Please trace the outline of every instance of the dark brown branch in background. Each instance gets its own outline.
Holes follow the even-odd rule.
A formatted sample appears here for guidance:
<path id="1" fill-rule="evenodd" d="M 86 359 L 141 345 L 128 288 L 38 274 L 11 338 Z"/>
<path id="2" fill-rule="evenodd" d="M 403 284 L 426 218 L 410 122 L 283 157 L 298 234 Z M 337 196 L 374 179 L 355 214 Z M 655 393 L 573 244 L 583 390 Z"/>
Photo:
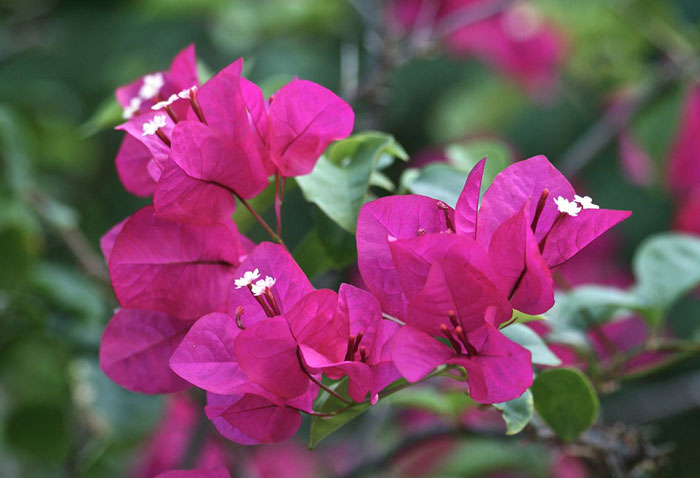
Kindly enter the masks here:
<path id="1" fill-rule="evenodd" d="M 25 195 L 28 203 L 56 232 L 74 256 L 79 264 L 87 274 L 105 284 L 110 285 L 110 280 L 105 263 L 101 256 L 95 251 L 81 230 L 76 227 L 62 227 L 55 224 L 47 217 L 47 210 L 50 200 L 42 191 L 33 188 L 26 191 Z"/>
<path id="2" fill-rule="evenodd" d="M 376 97 L 386 83 L 392 71 L 413 59 L 429 53 L 437 43 L 460 28 L 480 22 L 504 11 L 513 4 L 515 0 L 496 0 L 486 3 L 481 3 L 463 8 L 451 14 L 434 25 L 428 25 L 429 31 L 420 28 L 410 33 L 403 52 L 400 47 L 400 39 L 394 38 L 381 38 L 382 43 L 377 64 L 355 90 L 346 94 L 347 101 L 354 102 L 366 98 Z M 365 20 L 369 22 L 368 15 L 363 14 L 362 8 L 355 2 L 351 2 Z"/>
<path id="3" fill-rule="evenodd" d="M 697 73 L 700 68 L 699 60 L 692 55 L 683 59 L 674 58 L 666 60 L 653 72 L 649 76 L 645 82 L 645 86 L 639 91 L 635 98 L 628 102 L 617 102 L 608 109 L 599 120 L 595 123 L 564 153 L 559 164 L 561 172 L 567 176 L 575 176 L 616 138 L 637 116 L 648 108 L 659 98 L 682 76 Z"/>

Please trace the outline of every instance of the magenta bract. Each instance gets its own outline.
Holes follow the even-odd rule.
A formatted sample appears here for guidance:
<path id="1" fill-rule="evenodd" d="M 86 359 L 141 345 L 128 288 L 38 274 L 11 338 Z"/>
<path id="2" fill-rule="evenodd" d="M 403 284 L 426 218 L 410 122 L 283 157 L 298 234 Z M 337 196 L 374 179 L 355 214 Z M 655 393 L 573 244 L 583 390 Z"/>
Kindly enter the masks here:
<path id="1" fill-rule="evenodd" d="M 247 392 L 265 394 L 262 388 L 253 384 L 240 368 L 234 354 L 233 345 L 235 340 L 241 331 L 237 326 L 234 318 L 222 313 L 212 313 L 203 317 L 196 322 L 175 351 L 170 359 L 170 367 L 175 373 L 194 385 L 207 391 L 219 394 L 231 394 Z"/>
<path id="2" fill-rule="evenodd" d="M 149 163 L 153 162 L 153 156 L 150 150 L 140 141 L 128 133 L 124 138 L 116 157 L 115 161 L 117 172 L 122 183 L 127 191 L 135 195 L 143 197 L 148 197 L 152 195 L 156 185 L 157 178 L 153 178 L 148 170 Z"/>
<path id="3" fill-rule="evenodd" d="M 468 333 L 462 338 L 453 337 L 454 346 L 459 346 L 459 350 L 448 347 L 426 333 L 409 325 L 402 327 L 396 335 L 393 342 L 392 356 L 396 366 L 403 376 L 413 382 L 420 380 L 437 366 L 446 363 L 460 365 L 467 370 L 470 396 L 477 402 L 486 403 L 499 403 L 519 397 L 526 389 L 532 385 L 533 377 L 530 351 L 504 337 L 493 325 L 487 323 Z"/>
<path id="4" fill-rule="evenodd" d="M 126 308 L 137 308 L 163 312 L 180 318 L 193 319 L 214 311 L 223 311 L 229 287 L 235 268 L 239 261 L 239 251 L 237 245 L 237 232 L 232 222 L 205 226 L 178 223 L 156 217 L 152 206 L 148 206 L 138 211 L 126 221 L 116 239 L 110 255 L 109 266 L 110 276 L 115 293 L 121 305 Z"/>
<path id="5" fill-rule="evenodd" d="M 218 431 L 227 438 L 238 443 L 245 444 L 274 443 L 287 439 L 294 435 L 301 423 L 301 417 L 299 412 L 291 408 L 278 406 L 263 397 L 248 394 L 242 395 L 219 395 L 207 393 L 207 403 L 205 410 L 208 418 L 212 420 Z"/>
<path id="6" fill-rule="evenodd" d="M 689 91 L 684 101 L 682 116 L 680 122 L 680 127 L 676 137 L 673 142 L 669 155 L 669 182 L 672 189 L 679 194 L 684 195 L 697 188 L 700 183 L 700 148 L 698 148 L 698 139 L 700 132 L 700 85 L 694 85 Z"/>
<path id="7" fill-rule="evenodd" d="M 315 370 L 321 370 L 331 379 L 339 379 L 347 375 L 349 379 L 349 396 L 358 402 L 363 401 L 369 391 L 372 404 L 378 399 L 378 392 L 400 377 L 391 360 L 389 342 L 400 326 L 396 323 L 382 318 L 379 303 L 370 293 L 346 284 L 342 284 L 336 301 L 332 291 L 317 291 L 315 301 L 323 303 L 322 313 L 308 314 L 307 310 L 299 309 L 300 313 L 287 315 L 306 365 Z M 297 317 L 302 314 L 314 316 L 312 320 L 301 320 Z"/>
<path id="8" fill-rule="evenodd" d="M 319 157 L 332 141 L 345 138 L 352 132 L 354 121 L 354 113 L 348 104 L 326 88 L 309 81 L 295 79 L 283 87 L 271 97 L 268 113 L 268 143 L 270 157 L 282 176 L 297 176 L 310 173 Z"/>
<path id="9" fill-rule="evenodd" d="M 389 239 L 413 238 L 422 233 L 435 233 L 444 232 L 448 229 L 445 212 L 438 207 L 438 201 L 424 196 L 392 196 L 373 201 L 364 205 L 360 211 L 358 218 L 356 239 L 358 252 L 358 265 L 364 281 L 369 289 L 377 298 L 385 311 L 394 316 L 399 317 L 405 316 L 408 301 L 404 294 L 400 284 L 400 277 L 394 265 L 388 243 Z M 451 207 L 448 213 L 450 218 L 455 218 Z"/>
<path id="10" fill-rule="evenodd" d="M 154 478 L 230 478 L 231 476 L 227 469 L 221 467 L 212 469 L 205 468 L 193 470 L 174 470 L 159 474 Z"/>
<path id="11" fill-rule="evenodd" d="M 529 314 L 542 314 L 554 305 L 553 284 L 551 273 L 539 250 L 538 244 L 531 228 L 531 220 L 527 214 L 530 203 L 526 202 L 521 210 L 499 226 L 494 233 L 489 244 L 488 253 L 493 272 L 492 278 L 502 291 L 509 297 L 514 308 Z"/>
<path id="12" fill-rule="evenodd" d="M 191 326 L 191 322 L 173 318 L 163 313 L 131 309 L 121 309 L 112 317 L 103 334 L 100 347 L 100 368 L 116 383 L 130 390 L 145 393 L 168 393 L 188 389 L 190 385 L 172 372 L 168 365 L 169 358 Z"/>

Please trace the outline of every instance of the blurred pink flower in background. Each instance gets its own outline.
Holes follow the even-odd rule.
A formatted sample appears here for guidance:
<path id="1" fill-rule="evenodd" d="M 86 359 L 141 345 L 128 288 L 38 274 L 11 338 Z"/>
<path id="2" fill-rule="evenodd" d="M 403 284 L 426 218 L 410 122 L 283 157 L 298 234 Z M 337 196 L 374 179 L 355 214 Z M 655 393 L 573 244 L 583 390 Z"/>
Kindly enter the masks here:
<path id="1" fill-rule="evenodd" d="M 562 32 L 541 13 L 535 6 L 528 2 L 516 2 L 505 10 L 473 23 L 460 25 L 460 16 L 466 21 L 475 16 L 482 15 L 498 3 L 491 0 L 395 0 L 389 4 L 391 15 L 402 33 L 420 35 L 423 30 L 442 35 L 445 47 L 455 56 L 475 57 L 514 79 L 530 92 L 542 92 L 551 88 L 556 81 L 557 70 L 566 55 L 566 41 Z"/>

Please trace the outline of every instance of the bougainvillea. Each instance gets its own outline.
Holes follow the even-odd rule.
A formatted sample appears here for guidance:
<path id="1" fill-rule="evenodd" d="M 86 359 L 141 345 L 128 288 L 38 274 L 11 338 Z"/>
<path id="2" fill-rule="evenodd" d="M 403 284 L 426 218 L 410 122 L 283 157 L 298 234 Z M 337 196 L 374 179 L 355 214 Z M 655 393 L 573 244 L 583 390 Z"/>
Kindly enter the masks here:
<path id="1" fill-rule="evenodd" d="M 266 100 L 258 86 L 241 76 L 242 60 L 238 60 L 201 85 L 197 79 L 193 46 L 178 54 L 169 72 L 154 73 L 116 91 L 127 121 L 117 128 L 127 133 L 116 162 L 124 187 L 136 195 L 153 196 L 153 205 L 141 209 L 109 231 L 101 242 L 116 297 L 121 305 L 104 332 L 100 354 L 102 368 L 117 384 L 144 393 L 175 392 L 194 386 L 207 391 L 206 414 L 223 437 L 242 444 L 273 443 L 292 437 L 300 426 L 302 412 L 328 419 L 359 406 L 367 407 L 409 385 L 443 373 L 464 383 L 462 390 L 478 403 L 497 404 L 520 398 L 533 383 L 533 349 L 509 329 L 521 314 L 543 314 L 555 304 L 553 272 L 611 227 L 627 218 L 631 212 L 602 209 L 588 196 L 578 196 L 571 185 L 542 155 L 513 164 L 499 173 L 487 189 L 482 187 L 485 158 L 470 171 L 454 208 L 440 200 L 418 195 L 389 196 L 367 202 L 358 213 L 356 237 L 359 269 L 368 291 L 343 283 L 337 291 L 315 288 L 281 239 L 281 202 L 286 178 L 309 174 L 329 143 L 346 138 L 353 130 L 354 113 L 348 104 L 325 87 L 296 78 Z M 273 242 L 254 243 L 240 234 L 231 216 L 238 204 L 244 206 L 270 235 Z M 248 202 L 268 188 L 274 188 L 277 227 L 273 231 Z M 318 394 L 341 401 L 343 408 L 329 413 L 314 408 Z M 201 476 L 204 471 L 172 472 L 168 476 Z"/>

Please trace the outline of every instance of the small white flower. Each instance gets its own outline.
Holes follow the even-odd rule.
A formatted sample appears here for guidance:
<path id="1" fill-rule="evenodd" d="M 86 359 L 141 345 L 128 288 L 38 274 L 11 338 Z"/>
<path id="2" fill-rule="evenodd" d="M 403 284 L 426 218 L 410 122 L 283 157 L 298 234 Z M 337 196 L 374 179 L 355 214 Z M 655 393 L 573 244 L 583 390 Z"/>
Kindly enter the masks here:
<path id="1" fill-rule="evenodd" d="M 593 203 L 591 197 L 587 196 L 582 197 L 577 195 L 574 195 L 574 197 L 575 201 L 579 203 L 583 209 L 599 209 L 599 206 Z"/>
<path id="2" fill-rule="evenodd" d="M 264 280 L 263 279 L 259 280 L 254 284 L 252 285 L 251 290 L 255 296 L 260 296 L 268 290 L 275 284 L 276 280 L 270 276 L 266 276 Z"/>
<path id="3" fill-rule="evenodd" d="M 560 196 L 554 199 L 554 200 L 560 212 L 565 213 L 571 216 L 576 217 L 582 209 L 576 202 L 568 200 Z"/>
<path id="4" fill-rule="evenodd" d="M 164 84 L 164 79 L 162 73 L 156 73 L 152 74 L 146 75 L 143 78 L 143 83 L 139 91 L 139 97 L 144 100 L 150 99 L 154 97 L 159 94 L 160 90 Z"/>
<path id="5" fill-rule="evenodd" d="M 178 95 L 174 94 L 172 94 L 167 100 L 158 102 L 151 107 L 152 110 L 159 110 L 171 105 L 171 104 L 177 100 L 178 100 Z"/>
<path id="6" fill-rule="evenodd" d="M 142 101 L 139 97 L 135 97 L 130 100 L 129 106 L 125 107 L 123 111 L 123 115 L 122 115 L 124 119 L 130 119 L 139 109 L 142 103 Z"/>
<path id="7" fill-rule="evenodd" d="M 198 88 L 195 84 L 191 87 L 181 91 L 177 94 L 178 97 L 182 99 L 188 99 L 192 96 L 191 95 L 197 92 Z"/>
<path id="8" fill-rule="evenodd" d="M 261 276 L 257 268 L 252 271 L 246 271 L 242 277 L 234 281 L 236 288 L 239 289 L 243 287 L 247 287 L 249 285 L 255 280 Z"/>
<path id="9" fill-rule="evenodd" d="M 158 129 L 166 125 L 166 115 L 155 115 L 152 120 L 143 124 L 142 129 L 143 127 L 143 132 L 142 136 L 152 135 L 155 134 Z"/>

